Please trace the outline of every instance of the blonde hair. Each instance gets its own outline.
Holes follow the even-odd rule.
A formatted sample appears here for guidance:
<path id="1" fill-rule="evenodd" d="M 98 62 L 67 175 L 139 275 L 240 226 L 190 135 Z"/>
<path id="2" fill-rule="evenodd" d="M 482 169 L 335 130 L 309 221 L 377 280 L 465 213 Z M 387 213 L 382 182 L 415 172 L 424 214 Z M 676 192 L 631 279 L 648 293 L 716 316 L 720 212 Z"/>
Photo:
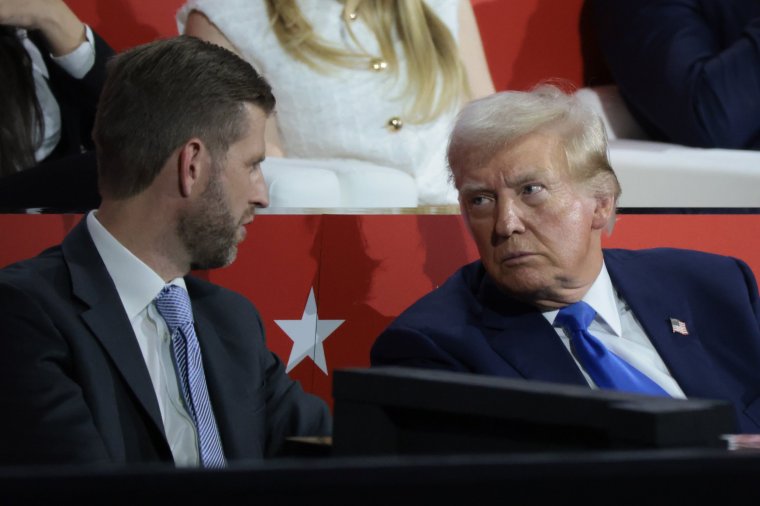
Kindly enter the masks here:
<path id="1" fill-rule="evenodd" d="M 394 46 L 394 37 L 398 38 L 405 54 L 408 80 L 403 94 L 411 99 L 405 120 L 411 123 L 424 123 L 439 116 L 450 108 L 458 105 L 463 96 L 470 96 L 469 86 L 456 41 L 448 28 L 423 0 L 347 0 L 347 7 L 344 13 L 350 38 L 359 45 L 351 29 L 349 18 L 349 5 L 356 8 L 352 10 L 375 35 L 380 51 L 379 57 L 386 62 L 390 71 L 399 76 L 399 59 Z M 304 18 L 295 0 L 265 0 L 274 32 L 284 49 L 296 59 L 307 64 L 318 72 L 324 72 L 324 62 L 341 67 L 367 69 L 369 53 L 352 52 L 331 44 L 317 34 L 310 23 Z"/>
<path id="2" fill-rule="evenodd" d="M 465 106 L 459 114 L 449 140 L 447 155 L 451 178 L 456 182 L 457 175 L 468 168 L 482 166 L 513 141 L 533 132 L 554 132 L 562 138 L 571 175 L 597 198 L 610 197 L 615 207 L 621 194 L 621 186 L 608 158 L 607 135 L 601 118 L 585 105 L 573 94 L 564 91 L 555 84 L 544 81 L 529 91 L 503 91 L 471 102 Z M 607 227 L 610 232 L 615 219 L 614 211 Z"/>

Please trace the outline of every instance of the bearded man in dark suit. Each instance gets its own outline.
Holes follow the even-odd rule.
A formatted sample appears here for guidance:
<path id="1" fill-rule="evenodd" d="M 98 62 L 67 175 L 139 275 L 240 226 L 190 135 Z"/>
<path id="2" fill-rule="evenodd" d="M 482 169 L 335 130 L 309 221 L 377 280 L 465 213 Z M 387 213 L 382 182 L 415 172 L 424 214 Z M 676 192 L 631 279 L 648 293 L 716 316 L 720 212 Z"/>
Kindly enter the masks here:
<path id="1" fill-rule="evenodd" d="M 72 230 L 62 243 L 34 258 L 0 270 L 0 398 L 6 414 L 0 418 L 0 460 L 3 464 L 126 463 L 166 462 L 182 466 L 217 467 L 276 454 L 288 436 L 329 434 L 331 421 L 325 402 L 306 393 L 286 375 L 282 363 L 265 347 L 263 326 L 257 311 L 245 297 L 189 275 L 190 269 L 208 269 L 231 264 L 257 208 L 268 205 L 268 192 L 259 166 L 264 157 L 265 122 L 276 104 L 269 85 L 249 64 L 223 48 L 188 36 L 149 43 L 121 54 L 110 62 L 94 128 L 102 203 Z M 185 304 L 159 305 L 168 293 L 175 294 Z M 186 319 L 176 326 L 173 322 L 181 313 Z"/>

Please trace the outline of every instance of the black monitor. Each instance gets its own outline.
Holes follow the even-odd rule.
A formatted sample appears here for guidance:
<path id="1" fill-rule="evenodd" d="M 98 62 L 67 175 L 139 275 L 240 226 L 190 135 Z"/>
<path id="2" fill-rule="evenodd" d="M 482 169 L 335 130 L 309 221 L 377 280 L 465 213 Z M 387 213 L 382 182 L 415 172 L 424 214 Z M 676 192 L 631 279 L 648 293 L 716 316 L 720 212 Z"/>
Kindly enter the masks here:
<path id="1" fill-rule="evenodd" d="M 654 397 L 603 390 L 594 390 L 586 387 L 441 371 L 395 367 L 335 370 L 333 387 L 334 407 L 333 455 L 505 453 L 517 452 L 726 447 L 721 435 L 735 431 L 735 416 L 731 404 L 723 401 Z"/>

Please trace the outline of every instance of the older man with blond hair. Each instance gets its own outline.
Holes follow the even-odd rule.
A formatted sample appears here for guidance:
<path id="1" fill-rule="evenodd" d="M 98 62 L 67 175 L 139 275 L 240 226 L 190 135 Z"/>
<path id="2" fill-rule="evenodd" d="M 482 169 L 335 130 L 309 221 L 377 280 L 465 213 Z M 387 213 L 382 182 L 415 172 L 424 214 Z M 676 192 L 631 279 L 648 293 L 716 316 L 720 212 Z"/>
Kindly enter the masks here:
<path id="1" fill-rule="evenodd" d="M 620 186 L 608 160 L 605 132 L 600 119 L 571 96 L 553 86 L 543 85 L 529 92 L 505 91 L 473 102 L 461 112 L 449 143 L 448 156 L 464 219 L 478 247 L 480 259 L 460 269 L 446 283 L 411 306 L 381 334 L 372 348 L 372 365 L 405 365 L 580 385 L 661 396 L 724 399 L 734 404 L 739 432 L 760 431 L 760 306 L 755 278 L 746 264 L 738 259 L 693 251 L 669 249 L 633 250 L 602 249 L 602 234 L 612 229 Z"/>

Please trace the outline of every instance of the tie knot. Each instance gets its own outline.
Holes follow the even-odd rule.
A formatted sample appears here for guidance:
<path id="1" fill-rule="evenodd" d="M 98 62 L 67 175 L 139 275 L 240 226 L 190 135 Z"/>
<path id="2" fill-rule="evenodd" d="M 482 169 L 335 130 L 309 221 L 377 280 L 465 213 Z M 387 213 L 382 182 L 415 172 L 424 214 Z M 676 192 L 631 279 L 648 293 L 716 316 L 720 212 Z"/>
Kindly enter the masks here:
<path id="1" fill-rule="evenodd" d="M 166 285 L 154 300 L 157 310 L 164 319 L 171 333 L 177 328 L 186 323 L 193 323 L 192 314 L 188 292 L 181 287 L 176 285 Z"/>
<path id="2" fill-rule="evenodd" d="M 596 314 L 595 310 L 585 302 L 580 301 L 562 308 L 559 312 L 555 320 L 559 324 L 572 330 L 587 330 L 589 325 L 593 320 Z"/>

